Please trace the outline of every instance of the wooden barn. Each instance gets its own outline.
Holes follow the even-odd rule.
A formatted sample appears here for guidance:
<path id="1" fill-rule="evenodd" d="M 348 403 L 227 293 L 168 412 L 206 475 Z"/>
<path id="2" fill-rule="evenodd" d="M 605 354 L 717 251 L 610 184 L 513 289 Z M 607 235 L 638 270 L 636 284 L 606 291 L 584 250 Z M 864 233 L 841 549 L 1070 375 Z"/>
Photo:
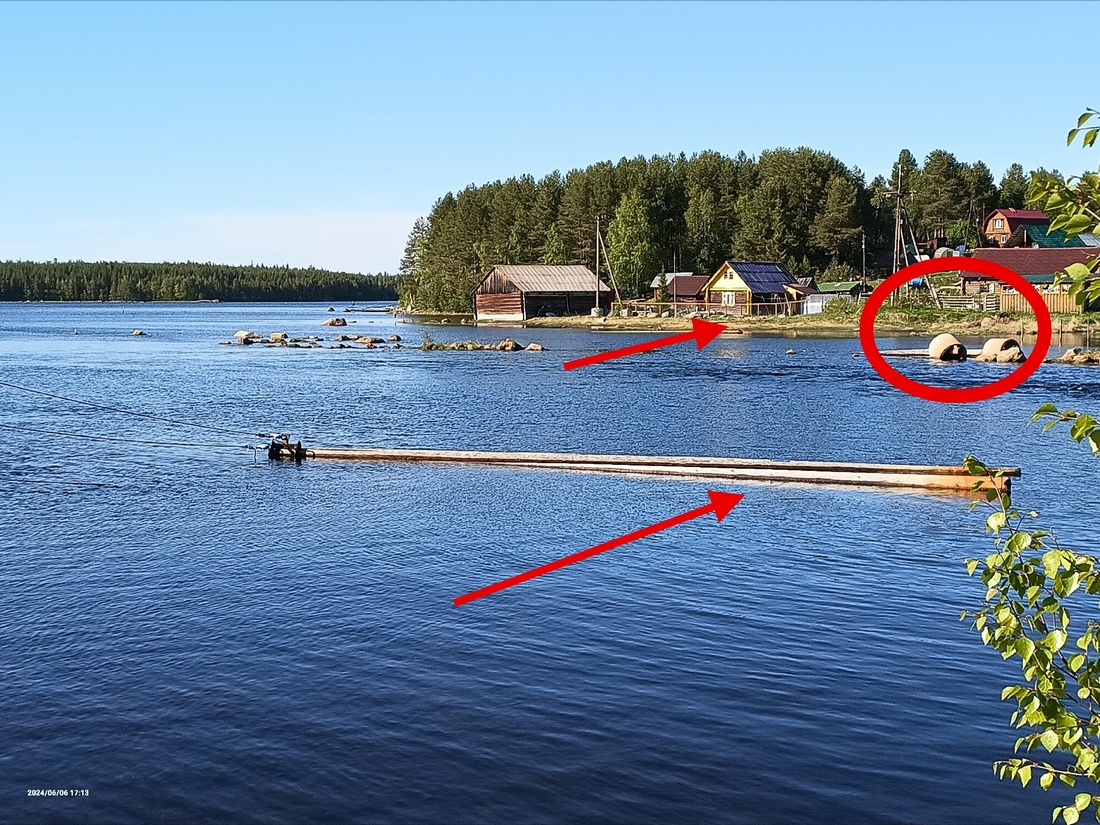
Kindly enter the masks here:
<path id="1" fill-rule="evenodd" d="M 525 265 L 495 265 L 473 292 L 475 317 L 480 321 L 521 321 L 536 317 L 553 316 L 588 315 L 596 307 L 597 288 L 599 292 L 599 306 L 605 314 L 610 309 L 611 291 L 587 266 Z"/>

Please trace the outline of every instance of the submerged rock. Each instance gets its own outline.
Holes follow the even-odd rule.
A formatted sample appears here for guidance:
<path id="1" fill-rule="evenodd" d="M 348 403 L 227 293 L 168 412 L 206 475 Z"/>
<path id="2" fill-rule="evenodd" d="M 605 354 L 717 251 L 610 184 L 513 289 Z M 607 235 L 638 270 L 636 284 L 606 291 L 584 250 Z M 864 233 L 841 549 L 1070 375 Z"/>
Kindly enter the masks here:
<path id="1" fill-rule="evenodd" d="M 1020 363 L 1026 360 L 1025 356 L 1022 350 L 1018 346 L 1005 349 L 997 353 L 995 357 L 997 363 Z"/>

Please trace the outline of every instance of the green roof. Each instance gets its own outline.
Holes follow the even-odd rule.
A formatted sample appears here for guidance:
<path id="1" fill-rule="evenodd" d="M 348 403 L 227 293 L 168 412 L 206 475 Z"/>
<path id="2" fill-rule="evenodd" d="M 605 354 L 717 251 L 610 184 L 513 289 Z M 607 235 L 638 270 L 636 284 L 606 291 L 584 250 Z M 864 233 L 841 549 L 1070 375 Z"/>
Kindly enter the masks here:
<path id="1" fill-rule="evenodd" d="M 1051 284 L 1055 281 L 1056 274 L 1036 274 L 1023 276 L 1027 282 L 1034 285 Z"/>
<path id="2" fill-rule="evenodd" d="M 1051 231 L 1046 224 L 1025 224 L 1021 226 L 1026 232 L 1031 243 L 1041 248 L 1061 248 L 1082 247 L 1086 245 L 1079 237 L 1067 237 L 1065 232 L 1060 229 Z"/>
<path id="3" fill-rule="evenodd" d="M 822 293 L 834 293 L 849 292 L 861 283 L 860 281 L 845 281 L 843 282 L 834 282 L 818 283 L 818 291 Z"/>

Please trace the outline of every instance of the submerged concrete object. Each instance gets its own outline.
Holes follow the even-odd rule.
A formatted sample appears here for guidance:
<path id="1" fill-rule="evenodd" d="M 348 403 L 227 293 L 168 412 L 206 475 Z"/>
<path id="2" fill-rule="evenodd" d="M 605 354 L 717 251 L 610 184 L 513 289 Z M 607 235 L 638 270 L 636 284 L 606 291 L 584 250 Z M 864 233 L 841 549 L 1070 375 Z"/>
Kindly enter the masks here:
<path id="1" fill-rule="evenodd" d="M 967 351 L 964 345 L 959 342 L 956 337 L 948 333 L 938 335 L 930 342 L 928 350 L 929 357 L 935 360 L 948 361 L 958 361 L 965 360 L 967 356 Z"/>

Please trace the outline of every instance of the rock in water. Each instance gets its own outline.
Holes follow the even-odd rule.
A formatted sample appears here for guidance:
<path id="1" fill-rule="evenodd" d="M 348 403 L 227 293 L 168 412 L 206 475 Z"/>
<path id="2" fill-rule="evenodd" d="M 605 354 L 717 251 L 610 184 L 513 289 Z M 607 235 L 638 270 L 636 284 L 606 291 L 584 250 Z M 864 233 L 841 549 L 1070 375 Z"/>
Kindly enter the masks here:
<path id="1" fill-rule="evenodd" d="M 335 317 L 326 320 L 320 325 L 325 326 L 332 327 L 339 326 L 346 326 L 347 322 L 344 318 L 340 317 Z"/>
<path id="2" fill-rule="evenodd" d="M 261 336 L 257 333 L 253 331 L 244 330 L 240 330 L 233 334 L 233 337 L 237 344 L 243 345 L 250 344 L 261 339 Z"/>
<path id="3" fill-rule="evenodd" d="M 284 332 L 274 332 L 270 334 L 269 339 L 270 341 L 275 342 L 286 341 L 289 336 Z"/>
<path id="4" fill-rule="evenodd" d="M 395 334 L 393 335 L 388 336 L 388 341 L 393 342 L 399 342 L 402 340 L 400 336 Z"/>
<path id="5" fill-rule="evenodd" d="M 1010 347 L 997 353 L 996 358 L 997 363 L 1020 363 L 1026 360 L 1023 351 L 1018 347 Z"/>
<path id="6" fill-rule="evenodd" d="M 146 336 L 146 334 L 143 330 L 139 329 L 135 329 L 132 333 L 132 336 L 138 337 L 139 336 Z"/>
<path id="7" fill-rule="evenodd" d="M 544 351 L 545 347 L 538 343 L 530 343 L 525 349 L 525 351 Z"/>

